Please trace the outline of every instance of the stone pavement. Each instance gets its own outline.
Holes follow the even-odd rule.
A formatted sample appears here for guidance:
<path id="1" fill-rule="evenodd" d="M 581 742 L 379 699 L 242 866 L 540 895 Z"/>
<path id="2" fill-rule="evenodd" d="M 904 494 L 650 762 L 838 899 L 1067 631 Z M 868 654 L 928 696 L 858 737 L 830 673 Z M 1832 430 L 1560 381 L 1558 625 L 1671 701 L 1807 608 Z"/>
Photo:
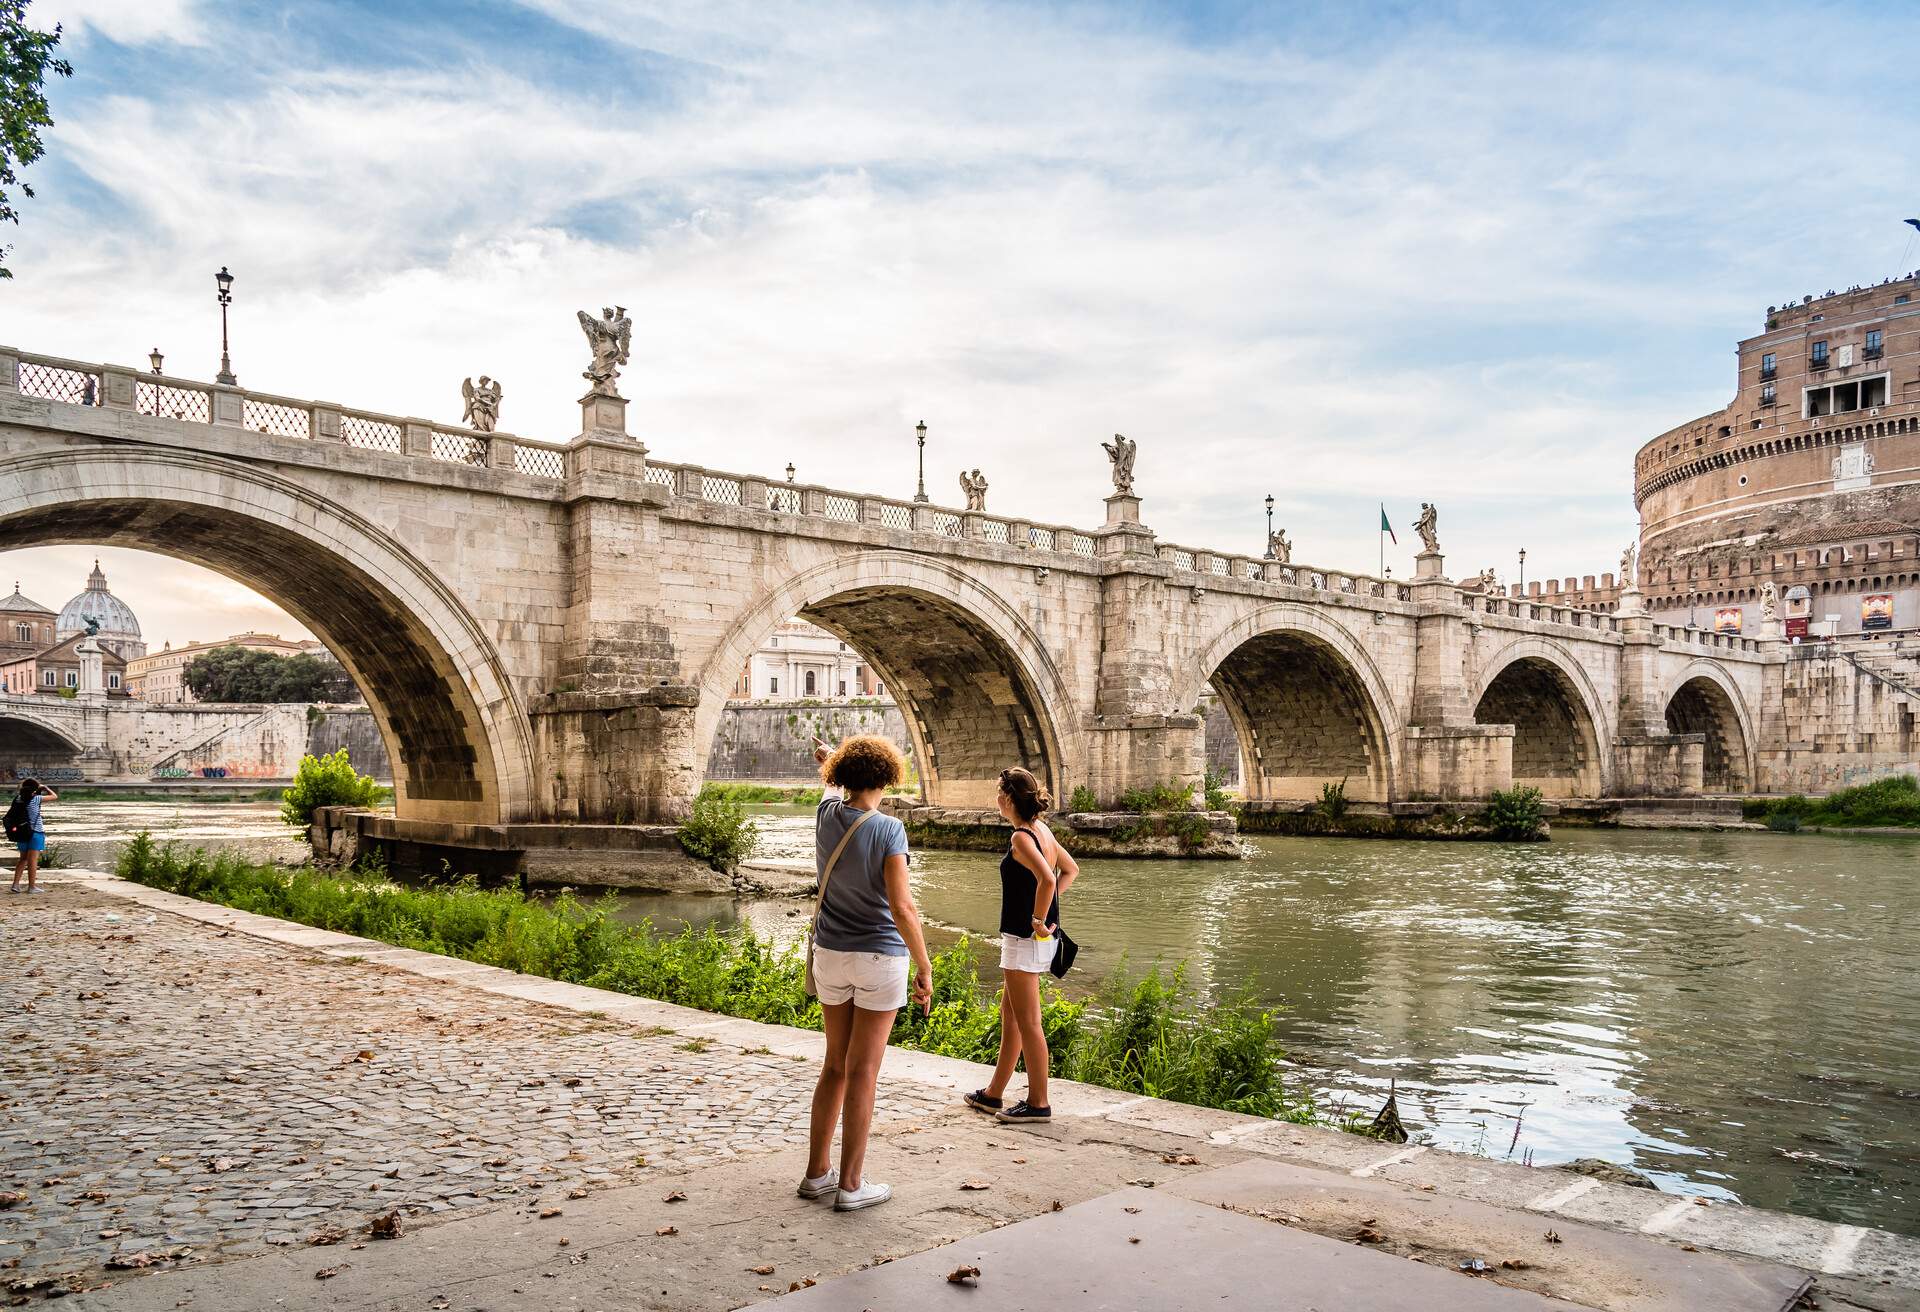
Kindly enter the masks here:
<path id="1" fill-rule="evenodd" d="M 873 1307 L 926 1302 L 909 1268 L 977 1249 L 1016 1254 L 1034 1222 L 1154 1182 L 1193 1225 L 1193 1205 L 1344 1242 L 1305 1246 L 1339 1271 L 1366 1259 L 1415 1281 L 1462 1280 L 1457 1262 L 1480 1256 L 1493 1268 L 1476 1283 L 1617 1312 L 1759 1306 L 1815 1271 L 1824 1308 L 1920 1309 L 1920 1242 L 1668 1195 L 1061 1083 L 1061 1121 L 1043 1132 L 1015 1133 L 956 1106 L 955 1093 L 984 1077 L 970 1064 L 901 1051 L 889 1053 L 870 1172 L 900 1191 L 888 1207 L 846 1217 L 793 1197 L 819 1036 L 497 971 L 275 921 L 81 873 L 67 873 L 45 899 L 1 898 L 0 1193 L 24 1194 L 0 1219 L 0 1294 L 60 1275 L 84 1310 L 376 1309 L 731 1308 L 778 1296 L 795 1286 L 898 1261 L 905 1284 Z M 1384 1283 L 1361 1273 L 1346 1308 L 1391 1307 Z M 1688 1303 L 1692 1288 L 1762 1291 L 1744 1301 Z M 370 1222 L 397 1209 L 403 1234 L 395 1243 L 371 1238 Z M 1020 1272 L 1002 1267 L 984 1289 L 998 1308 Z M 1245 1249 L 1281 1255 L 1301 1246 L 1278 1236 Z M 1364 1221 L 1381 1233 L 1364 1254 L 1353 1244 Z M 1275 1279 L 1249 1256 L 1249 1281 Z"/>

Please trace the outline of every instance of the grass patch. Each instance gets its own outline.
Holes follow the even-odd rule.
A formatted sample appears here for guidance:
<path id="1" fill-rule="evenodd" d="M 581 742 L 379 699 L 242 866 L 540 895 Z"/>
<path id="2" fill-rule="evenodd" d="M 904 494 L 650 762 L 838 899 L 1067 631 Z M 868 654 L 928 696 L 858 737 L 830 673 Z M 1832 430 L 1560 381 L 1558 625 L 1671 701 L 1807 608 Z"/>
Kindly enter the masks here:
<path id="1" fill-rule="evenodd" d="M 747 803 L 739 798 L 725 795 L 708 784 L 695 798 L 691 810 L 678 835 L 681 846 L 689 855 L 722 872 L 732 872 L 756 850 L 759 840 L 758 827 L 747 813 Z"/>
<path id="2" fill-rule="evenodd" d="M 152 803 L 175 803 L 182 802 L 221 804 L 282 800 L 283 788 L 265 787 L 242 792 L 213 792 L 184 787 L 178 790 L 124 790 L 77 786 L 60 788 L 60 797 L 62 802 L 82 802 L 117 801 Z"/>
<path id="3" fill-rule="evenodd" d="M 1544 797 L 1538 788 L 1519 786 L 1503 791 L 1495 791 L 1489 795 L 1484 818 L 1494 837 L 1504 841 L 1530 841 L 1541 836 L 1545 821 Z"/>
<path id="4" fill-rule="evenodd" d="M 1774 799 L 1749 799 L 1743 803 L 1743 815 L 1749 820 L 1763 822 L 1776 831 L 1793 832 L 1801 827 L 1876 827 L 1909 828 L 1920 827 L 1920 779 L 1913 775 L 1896 775 L 1837 791 L 1817 800 L 1798 795 Z"/>
<path id="5" fill-rule="evenodd" d="M 376 874 L 291 870 L 154 842 L 144 831 L 123 848 L 116 870 L 124 878 L 195 898 L 388 943 L 752 1020 L 819 1029 L 821 1009 L 803 992 L 804 956 L 798 947 L 779 948 L 747 930 L 724 936 L 713 930 L 663 935 L 650 924 L 616 921 L 612 896 L 589 905 L 564 894 L 550 903 L 528 899 L 515 890 L 481 890 L 470 881 L 425 888 L 400 886 Z M 1045 982 L 1043 1016 L 1056 1076 L 1199 1105 L 1298 1121 L 1313 1119 L 1311 1103 L 1289 1099 L 1283 1090 L 1274 1035 L 1275 1012 L 1243 993 L 1211 1000 L 1189 985 L 1181 969 L 1165 975 L 1156 968 L 1133 980 L 1117 974 L 1091 1003 L 1071 1000 Z M 971 946 L 965 938 L 933 959 L 931 1015 L 902 1008 L 891 1038 L 898 1045 L 990 1064 L 997 1056 L 1000 1027 L 996 1000 L 982 988 Z"/>

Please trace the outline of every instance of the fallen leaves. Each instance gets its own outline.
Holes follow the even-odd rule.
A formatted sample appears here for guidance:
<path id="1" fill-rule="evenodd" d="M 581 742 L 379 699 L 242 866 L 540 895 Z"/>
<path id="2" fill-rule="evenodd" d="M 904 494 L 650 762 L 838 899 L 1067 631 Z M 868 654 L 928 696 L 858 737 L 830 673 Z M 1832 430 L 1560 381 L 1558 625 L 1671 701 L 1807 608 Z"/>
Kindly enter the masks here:
<path id="1" fill-rule="evenodd" d="M 1052 1201 L 1049 1211 L 1056 1212 L 1060 1212 L 1064 1210 L 1064 1205 L 1062 1201 L 1057 1199 Z"/>
<path id="2" fill-rule="evenodd" d="M 961 1191 L 984 1191 L 990 1189 L 991 1185 L 989 1181 L 974 1179 L 962 1180 L 959 1187 Z"/>
<path id="3" fill-rule="evenodd" d="M 687 1194 L 682 1190 L 676 1189 L 667 1194 L 662 1201 L 670 1204 L 687 1200 Z"/>
<path id="4" fill-rule="evenodd" d="M 108 1257 L 103 1264 L 107 1269 L 122 1270 L 140 1270 L 160 1263 L 179 1260 L 191 1254 L 192 1248 L 185 1246 L 150 1250 L 133 1253 L 117 1253 Z"/>
<path id="5" fill-rule="evenodd" d="M 402 1233 L 401 1215 L 397 1208 L 375 1217 L 369 1223 L 368 1234 L 370 1238 L 381 1240 L 397 1239 Z"/>
<path id="6" fill-rule="evenodd" d="M 0 1192 L 0 1211 L 18 1206 L 26 1202 L 29 1198 L 25 1193 L 17 1192 Z"/>
<path id="7" fill-rule="evenodd" d="M 1185 1166 L 1198 1165 L 1198 1159 L 1190 1153 L 1167 1153 L 1162 1155 L 1161 1159 L 1165 1164 Z"/>
<path id="8" fill-rule="evenodd" d="M 343 1270 L 347 1269 L 347 1263 L 332 1267 L 322 1268 L 316 1271 L 313 1277 L 317 1280 L 326 1280 L 334 1278 Z"/>
<path id="9" fill-rule="evenodd" d="M 947 1274 L 946 1279 L 947 1283 L 962 1284 L 976 1283 L 982 1274 L 977 1266 L 964 1265 L 955 1268 Z"/>
<path id="10" fill-rule="evenodd" d="M 772 1263 L 748 1268 L 747 1269 L 750 1273 L 763 1276 L 773 1274 L 776 1268 Z"/>
<path id="11" fill-rule="evenodd" d="M 1502 1260 L 1500 1264 L 1502 1269 L 1519 1271 L 1531 1269 L 1532 1264 L 1522 1259 L 1510 1258 Z"/>
<path id="12" fill-rule="evenodd" d="M 206 1169 L 217 1174 L 222 1174 L 234 1169 L 236 1163 L 232 1158 L 221 1156 L 207 1159 L 205 1163 Z"/>
<path id="13" fill-rule="evenodd" d="M 548 1207 L 539 1210 L 538 1215 L 539 1219 L 551 1219 L 562 1215 L 562 1210 L 558 1207 Z"/>
<path id="14" fill-rule="evenodd" d="M 323 1225 L 308 1235 L 305 1242 L 310 1246 L 330 1246 L 344 1241 L 347 1237 L 347 1233 L 343 1228 L 333 1225 Z"/>
<path id="15" fill-rule="evenodd" d="M 1130 1236 L 1128 1242 L 1135 1245 L 1139 1244 L 1141 1241 L 1140 1237 L 1136 1236 Z"/>
<path id="16" fill-rule="evenodd" d="M 1549 1229 L 1543 1237 L 1545 1241 L 1550 1244 L 1559 1244 L 1563 1242 L 1557 1231 Z"/>
<path id="17" fill-rule="evenodd" d="M 566 1197 L 570 1200 L 575 1200 L 587 1198 L 589 1192 L 586 1188 L 580 1187 L 575 1187 L 568 1191 Z"/>
<path id="18" fill-rule="evenodd" d="M 672 1225 L 663 1225 L 656 1228 L 656 1236 L 665 1237 L 679 1234 L 677 1227 Z"/>
<path id="19" fill-rule="evenodd" d="M 789 1286 L 788 1292 L 796 1292 L 802 1289 L 813 1286 L 817 1283 L 815 1279 L 811 1277 L 804 1277 L 800 1279 L 792 1282 Z"/>
<path id="20" fill-rule="evenodd" d="M 1385 1241 L 1385 1236 L 1371 1225 L 1362 1224 L 1354 1236 L 1354 1242 L 1364 1244 L 1378 1244 Z"/>

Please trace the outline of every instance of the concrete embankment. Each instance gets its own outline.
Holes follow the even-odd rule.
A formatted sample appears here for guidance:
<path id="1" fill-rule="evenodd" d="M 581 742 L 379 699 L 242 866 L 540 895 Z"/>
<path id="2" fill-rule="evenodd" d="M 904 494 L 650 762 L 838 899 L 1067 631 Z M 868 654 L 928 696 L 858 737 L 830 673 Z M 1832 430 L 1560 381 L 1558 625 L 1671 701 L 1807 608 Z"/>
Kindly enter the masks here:
<path id="1" fill-rule="evenodd" d="M 1147 814 L 1129 812 L 1056 814 L 1047 818 L 1056 835 L 1078 857 L 1106 857 L 1239 860 L 1243 855 L 1234 816 L 1227 812 L 1188 811 Z M 911 845 L 922 848 L 965 851 L 1005 851 L 1010 843 L 1011 827 L 997 811 L 930 806 L 911 798 L 883 798 L 882 809 L 904 821 Z"/>
<path id="2" fill-rule="evenodd" d="M 122 1127 L 156 1116 L 161 1167 L 206 1181 L 177 1201 L 230 1219 L 205 1254 L 166 1255 L 86 1296 L 85 1307 L 113 1312 L 188 1304 L 202 1311 L 365 1308 L 739 1307 L 794 1291 L 796 1307 L 895 1307 L 986 1298 L 993 1307 L 1107 1305 L 1145 1308 L 1540 1309 L 1664 1312 L 1819 1307 L 1883 1312 L 1920 1307 L 1920 1243 L 1907 1236 L 1682 1197 L 1586 1177 L 1056 1082 L 1056 1123 L 1035 1131 L 999 1126 L 957 1104 L 985 1067 L 901 1049 L 887 1052 L 868 1173 L 897 1191 L 887 1208 L 845 1216 L 793 1197 L 818 1034 L 718 1016 L 308 928 L 82 872 L 64 872 L 53 897 L 8 902 L 9 929 L 68 956 L 41 1018 L 104 1007 L 141 1013 L 100 1085 Z M 38 1133 L 37 1116 L 67 1115 L 65 1079 L 52 1069 L 9 1114 L 15 1179 L 60 1175 L 60 1195 L 28 1198 L 12 1216 L 67 1222 L 72 1197 L 143 1214 L 142 1193 L 113 1194 L 127 1151 L 116 1138 Z M 285 1117 L 286 1099 L 234 1098 L 228 1082 L 264 1077 L 223 1049 L 181 1061 L 203 1028 L 146 1023 L 150 996 L 257 1035 L 277 1088 L 312 1091 L 312 1111 Z M 251 1156 L 258 1117 L 280 1116 L 268 1154 L 295 1151 L 300 1119 L 342 1105 L 360 1114 L 353 1133 L 290 1168 Z M 125 1246 L 88 1223 L 57 1260 L 92 1271 Z M 371 1215 L 413 1195 L 397 1242 L 348 1245 Z M 149 1070 L 166 1070 L 178 1096 L 164 1104 L 134 1095 Z M 334 1185 L 275 1232 L 253 1217 Z M 205 963 L 167 990 L 143 974 Z M 45 1271 L 53 1249 L 26 1248 L 23 1272 Z M 981 1269 L 973 1290 L 943 1279 L 962 1265 Z M 175 1137 L 231 1157 L 173 1153 Z M 453 1142 L 439 1137 L 447 1113 L 461 1116 Z M 286 1189 L 231 1185 L 255 1176 Z M 635 1135 L 660 1148 L 634 1156 Z"/>

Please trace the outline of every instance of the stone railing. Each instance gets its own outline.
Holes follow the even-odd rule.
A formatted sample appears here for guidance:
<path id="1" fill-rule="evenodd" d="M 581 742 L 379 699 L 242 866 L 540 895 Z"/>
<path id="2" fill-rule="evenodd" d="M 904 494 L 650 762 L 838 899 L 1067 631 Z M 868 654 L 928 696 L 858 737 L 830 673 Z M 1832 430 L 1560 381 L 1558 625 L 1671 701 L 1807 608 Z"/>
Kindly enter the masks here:
<path id="1" fill-rule="evenodd" d="M 1528 597 L 1492 595 L 1461 589 L 1459 593 L 1461 604 L 1471 611 L 1496 616 L 1558 624 L 1615 633 L 1620 629 L 1617 617 L 1611 613 L 1595 611 L 1581 607 L 1559 605 Z"/>
<path id="2" fill-rule="evenodd" d="M 1069 526 L 1048 524 L 806 484 L 772 481 L 753 476 L 720 472 L 693 465 L 666 464 L 648 460 L 644 480 L 667 489 L 674 497 L 783 515 L 874 526 L 904 532 L 1090 557 L 1097 555 L 1098 545 L 1094 534 Z"/>
<path id="3" fill-rule="evenodd" d="M 1358 596 L 1404 601 L 1409 595 L 1406 583 L 1352 572 L 1161 543 L 1156 548 L 1158 558 L 1180 572 L 1269 583 Z"/>
<path id="4" fill-rule="evenodd" d="M 1662 641 L 1693 645 L 1709 650 L 1736 651 L 1755 653 L 1761 650 L 1760 640 L 1685 626 L 1670 625 L 1656 622 L 1653 626 L 1654 637 Z"/>
<path id="5" fill-rule="evenodd" d="M 75 405 L 128 411 L 186 423 L 235 428 L 279 437 L 333 443 L 405 458 L 426 459 L 558 480 L 565 476 L 564 450 L 504 433 L 489 434 L 417 418 L 387 415 L 107 365 L 0 350 L 0 390 Z"/>

